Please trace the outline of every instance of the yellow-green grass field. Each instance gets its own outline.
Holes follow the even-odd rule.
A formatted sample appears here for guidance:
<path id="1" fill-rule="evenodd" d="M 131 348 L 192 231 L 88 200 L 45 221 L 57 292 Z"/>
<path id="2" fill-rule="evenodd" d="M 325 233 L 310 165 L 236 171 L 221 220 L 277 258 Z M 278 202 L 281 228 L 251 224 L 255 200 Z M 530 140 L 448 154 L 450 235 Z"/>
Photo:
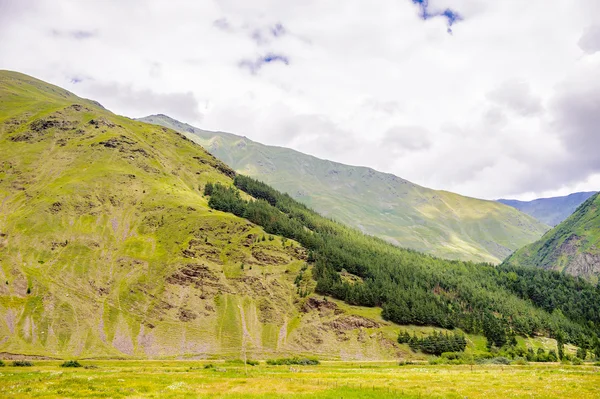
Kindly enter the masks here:
<path id="1" fill-rule="evenodd" d="M 213 362 L 214 368 L 205 368 L 208 362 L 182 361 L 81 361 L 82 365 L 96 368 L 61 368 L 59 361 L 35 361 L 33 367 L 13 367 L 9 361 L 0 370 L 0 398 L 48 397 L 75 398 L 87 397 L 122 398 L 293 398 L 479 398 L 600 398 L 600 367 L 589 365 L 573 366 L 558 364 L 532 364 L 517 366 L 484 365 L 436 366 L 426 364 L 399 366 L 395 363 L 373 363 L 325 362 L 317 366 L 270 366 L 262 362 L 257 366 L 245 366 L 239 362 Z"/>

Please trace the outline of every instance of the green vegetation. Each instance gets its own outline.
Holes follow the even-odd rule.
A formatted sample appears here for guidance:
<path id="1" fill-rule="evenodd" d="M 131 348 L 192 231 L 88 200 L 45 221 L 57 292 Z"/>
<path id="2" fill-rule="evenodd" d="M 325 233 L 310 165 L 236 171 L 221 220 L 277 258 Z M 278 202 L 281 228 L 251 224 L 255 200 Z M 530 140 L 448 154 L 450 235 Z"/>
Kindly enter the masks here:
<path id="1" fill-rule="evenodd" d="M 24 360 L 16 360 L 12 362 L 12 366 L 15 367 L 32 367 L 33 365 L 34 364 L 30 361 Z"/>
<path id="2" fill-rule="evenodd" d="M 202 191 L 209 182 L 231 185 L 235 172 L 196 144 L 175 131 L 114 115 L 93 101 L 82 99 L 60 88 L 15 72 L 0 71 L 0 282 L 0 352 L 71 359 L 100 358 L 153 358 L 190 357 L 238 359 L 245 353 L 252 359 L 294 356 L 317 356 L 324 359 L 394 359 L 398 351 L 390 325 L 377 316 L 365 338 L 359 334 L 360 326 L 328 327 L 352 317 L 353 308 L 322 309 L 310 299 L 315 287 L 305 249 L 296 242 L 270 233 L 240 217 L 210 209 Z"/>
<path id="3" fill-rule="evenodd" d="M 324 362 L 320 365 L 303 367 L 300 373 L 295 367 L 262 365 L 250 368 L 239 365 L 216 364 L 215 368 L 204 369 L 203 362 L 193 361 L 98 361 L 99 369 L 60 369 L 59 362 L 45 361 L 36 362 L 36 366 L 27 370 L 14 368 L 3 369 L 0 398 L 113 398 L 136 397 L 231 399 L 278 399 L 283 398 L 306 399 L 390 399 L 394 398 L 411 399 L 467 398 L 482 399 L 509 397 L 519 399 L 542 398 L 546 399 L 563 398 L 594 399 L 599 397 L 598 374 L 599 368 L 591 365 L 574 366 L 559 364 L 505 365 L 499 359 L 489 362 L 497 364 L 446 365 L 410 364 L 399 367 L 396 362 Z"/>
<path id="4" fill-rule="evenodd" d="M 539 267 L 586 278 L 596 283 L 600 274 L 600 194 L 596 194 L 588 199 L 568 218 L 546 234 L 539 241 L 520 249 L 504 261 L 505 264 L 533 267 Z"/>
<path id="5" fill-rule="evenodd" d="M 419 339 L 416 335 L 411 336 L 407 331 L 402 331 L 398 337 L 398 343 L 403 344 L 408 344 L 415 351 L 419 350 L 425 353 L 439 356 L 445 353 L 456 352 L 463 352 L 467 346 L 467 342 L 464 336 L 460 334 L 443 334 L 434 331 L 431 335 L 427 335 Z"/>
<path id="6" fill-rule="evenodd" d="M 204 131 L 162 115 L 154 115 L 141 120 L 175 129 L 205 147 L 214 155 L 240 173 L 259 179 L 321 213 L 342 223 L 400 246 L 446 258 L 495 263 L 499 263 L 515 250 L 540 238 L 550 227 L 513 208 L 496 202 L 465 197 L 453 193 L 425 188 L 393 175 L 362 167 L 350 166 L 320 159 L 285 148 L 262 145 L 243 137 L 226 133 Z"/>
<path id="7" fill-rule="evenodd" d="M 320 365 L 320 360 L 313 358 L 304 358 L 294 357 L 292 358 L 269 359 L 266 363 L 269 365 L 301 365 L 305 366 L 314 365 Z"/>
<path id="8" fill-rule="evenodd" d="M 82 366 L 78 361 L 68 360 L 70 361 L 65 361 L 65 362 L 61 364 L 61 367 L 69 368 L 73 368 L 82 367 Z"/>
<path id="9" fill-rule="evenodd" d="M 194 143 L 174 131 L 116 116 L 93 102 L 24 75 L 0 71 L 0 240 L 0 297 L 0 352 L 66 358 L 150 358 L 265 359 L 297 357 L 301 358 L 378 360 L 385 359 L 427 360 L 427 356 L 397 342 L 398 322 L 408 331 L 432 333 L 431 326 L 464 332 L 469 353 L 500 350 L 512 351 L 511 340 L 537 336 L 564 337 L 565 351 L 575 351 L 568 343 L 598 353 L 598 291 L 585 281 L 541 270 L 444 260 L 402 249 L 322 217 L 304 205 L 262 183 L 237 174 Z M 543 343 L 545 350 L 557 350 L 551 339 Z M 542 338 L 527 338 L 530 345 L 541 345 Z"/>
<path id="10" fill-rule="evenodd" d="M 449 329 L 458 327 L 470 333 L 482 333 L 488 338 L 488 347 L 503 347 L 513 335 L 531 336 L 541 334 L 564 337 L 564 341 L 600 351 L 597 336 L 600 323 L 600 292 L 593 286 L 582 280 L 538 269 L 525 269 L 506 266 L 500 267 L 439 259 L 412 251 L 395 247 L 379 239 L 365 235 L 322 217 L 285 194 L 280 193 L 261 182 L 238 174 L 233 185 L 258 200 L 245 200 L 236 188 L 217 184 L 209 187 L 209 206 L 243 217 L 263 227 L 266 232 L 280 235 L 296 240 L 309 250 L 309 260 L 316 262 L 313 273 L 317 281 L 316 291 L 341 299 L 351 304 L 363 306 L 382 306 L 384 318 L 399 324 L 431 325 Z M 354 275 L 354 279 L 343 279 L 343 275 Z"/>

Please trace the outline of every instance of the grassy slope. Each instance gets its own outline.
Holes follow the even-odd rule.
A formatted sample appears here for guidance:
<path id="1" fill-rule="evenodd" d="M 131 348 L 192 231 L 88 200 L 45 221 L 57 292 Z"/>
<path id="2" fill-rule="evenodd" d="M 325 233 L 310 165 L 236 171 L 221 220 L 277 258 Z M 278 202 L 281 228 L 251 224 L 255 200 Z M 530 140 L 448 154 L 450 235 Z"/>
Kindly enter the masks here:
<path id="1" fill-rule="evenodd" d="M 323 214 L 370 234 L 376 235 L 396 244 L 446 258 L 498 263 L 513 251 L 539 238 L 549 227 L 511 207 L 492 201 L 487 201 L 461 196 L 450 192 L 427 189 L 390 174 L 381 173 L 368 168 L 350 166 L 323 160 L 288 149 L 263 145 L 233 134 L 203 131 L 161 115 L 144 118 L 145 121 L 169 127 L 182 132 L 202 145 L 220 159 L 241 173 L 258 178 L 279 190 L 285 192 Z"/>
<path id="2" fill-rule="evenodd" d="M 64 90 L 21 74 L 0 70 L 0 266 L 0 352 L 59 357 L 127 356 L 144 357 L 185 356 L 239 356 L 244 349 L 254 357 L 306 353 L 328 358 L 377 359 L 395 357 L 401 348 L 383 333 L 390 329 L 375 328 L 359 338 L 357 329 L 342 331 L 323 327 L 324 323 L 349 315 L 345 312 L 325 312 L 310 307 L 305 309 L 293 282 L 304 262 L 304 250 L 291 240 L 261 239 L 266 236 L 262 229 L 230 214 L 210 210 L 201 192 L 207 181 L 231 184 L 231 170 L 197 145 L 172 130 L 114 115 L 92 101 L 84 100 Z"/>
<path id="3" fill-rule="evenodd" d="M 543 198 L 537 199 L 530 201 L 522 201 L 501 199 L 497 201 L 513 207 L 551 226 L 556 226 L 567 218 L 586 200 L 596 192 L 580 192 L 561 197 Z"/>
<path id="4" fill-rule="evenodd" d="M 561 271 L 571 274 L 585 277 L 597 282 L 600 272 L 600 195 L 597 194 L 587 200 L 568 218 L 556 227 L 544 235 L 540 240 L 517 251 L 505 261 L 508 263 L 525 266 L 534 266 Z"/>

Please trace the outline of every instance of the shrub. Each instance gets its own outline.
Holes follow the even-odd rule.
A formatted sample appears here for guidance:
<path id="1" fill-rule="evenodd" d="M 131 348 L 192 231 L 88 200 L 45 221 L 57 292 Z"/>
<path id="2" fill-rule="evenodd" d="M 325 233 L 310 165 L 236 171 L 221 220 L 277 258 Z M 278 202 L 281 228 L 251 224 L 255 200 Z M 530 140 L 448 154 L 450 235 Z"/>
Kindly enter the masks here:
<path id="1" fill-rule="evenodd" d="M 461 358 L 460 354 L 459 353 L 451 352 L 445 352 L 441 354 L 441 357 L 450 360 L 456 360 Z"/>
<path id="2" fill-rule="evenodd" d="M 446 359 L 439 357 L 432 357 L 428 359 L 428 364 L 432 365 L 436 365 L 447 364 L 447 359 Z"/>
<path id="3" fill-rule="evenodd" d="M 5 364 L 1 359 L 0 361 L 0 367 L 4 367 L 5 365 Z"/>
<path id="4" fill-rule="evenodd" d="M 259 364 L 259 361 L 248 359 L 244 362 L 244 360 L 242 359 L 230 359 L 232 360 L 227 360 L 226 363 L 231 364 L 239 364 L 243 365 L 245 364 L 253 366 L 255 366 Z"/>
<path id="5" fill-rule="evenodd" d="M 574 359 L 573 357 L 572 364 L 575 365 L 581 365 L 583 364 L 583 360 L 577 357 L 575 357 Z"/>
<path id="6" fill-rule="evenodd" d="M 33 363 L 31 361 L 23 360 L 16 360 L 12 362 L 12 366 L 15 367 L 29 367 L 33 366 Z"/>
<path id="7" fill-rule="evenodd" d="M 271 359 L 267 360 L 267 365 L 316 365 L 320 364 L 320 361 L 314 358 L 303 358 L 293 357 L 295 358 L 289 358 Z"/>
<path id="8" fill-rule="evenodd" d="M 513 362 L 513 364 L 518 365 L 527 365 L 528 363 L 527 359 L 522 357 L 517 357 Z"/>
<path id="9" fill-rule="evenodd" d="M 70 367 L 75 368 L 82 367 L 82 365 L 76 360 L 68 360 L 70 361 L 66 361 L 60 365 L 62 366 L 60 367 Z"/>
<path id="10" fill-rule="evenodd" d="M 495 357 L 486 362 L 492 364 L 507 365 L 511 364 L 510 360 L 505 357 L 499 356 L 501 357 Z"/>

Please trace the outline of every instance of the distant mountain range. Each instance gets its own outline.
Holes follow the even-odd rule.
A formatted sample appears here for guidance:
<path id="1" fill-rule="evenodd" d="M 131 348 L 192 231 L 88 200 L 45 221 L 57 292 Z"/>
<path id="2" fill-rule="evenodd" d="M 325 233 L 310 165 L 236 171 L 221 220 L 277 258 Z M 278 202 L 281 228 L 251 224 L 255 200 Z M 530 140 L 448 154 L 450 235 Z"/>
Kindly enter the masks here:
<path id="1" fill-rule="evenodd" d="M 515 250 L 540 238 L 550 227 L 534 218 L 504 204 L 462 196 L 454 193 L 426 188 L 391 174 L 379 172 L 369 168 L 346 165 L 321 159 L 286 148 L 264 145 L 234 134 L 201 130 L 163 115 L 152 115 L 139 120 L 178 130 L 203 146 L 218 158 L 239 172 L 259 179 L 299 200 L 322 214 L 398 245 L 446 258 L 498 263 Z"/>
<path id="2" fill-rule="evenodd" d="M 508 264 L 522 266 L 534 266 L 558 271 L 587 278 L 593 281 L 597 281 L 600 274 L 600 194 L 595 194 L 583 203 L 574 213 L 561 223 L 543 236 L 540 240 L 517 251 L 504 262 Z"/>
<path id="3" fill-rule="evenodd" d="M 597 192 L 578 192 L 566 196 L 536 199 L 531 201 L 524 201 L 505 199 L 499 199 L 498 202 L 511 206 L 537 219 L 542 222 L 551 226 L 556 226 L 570 216 L 579 206 Z"/>

